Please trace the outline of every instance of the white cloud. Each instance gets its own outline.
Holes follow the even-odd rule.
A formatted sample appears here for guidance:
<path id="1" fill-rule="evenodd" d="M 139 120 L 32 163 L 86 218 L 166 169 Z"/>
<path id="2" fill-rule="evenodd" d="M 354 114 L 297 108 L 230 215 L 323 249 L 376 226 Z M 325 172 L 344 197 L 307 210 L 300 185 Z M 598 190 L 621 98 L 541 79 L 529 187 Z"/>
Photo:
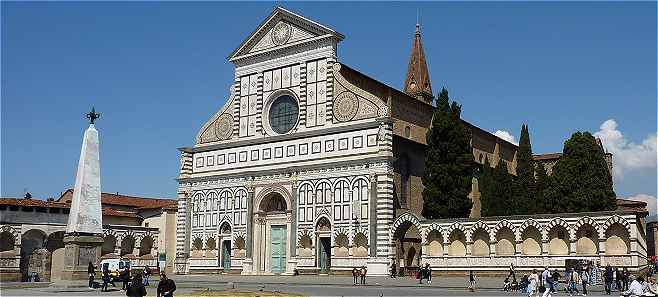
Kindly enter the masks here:
<path id="1" fill-rule="evenodd" d="M 656 168 L 658 151 L 657 146 L 658 139 L 656 133 L 650 134 L 638 144 L 628 140 L 617 128 L 618 125 L 614 119 L 610 119 L 601 124 L 599 132 L 594 133 L 594 136 L 600 138 L 605 149 L 613 154 L 613 175 L 615 179 L 623 180 L 625 172 L 640 169 L 649 169 Z"/>
<path id="2" fill-rule="evenodd" d="M 646 207 L 649 214 L 647 218 L 647 221 L 656 221 L 658 218 L 657 211 L 658 213 L 658 199 L 657 197 L 645 194 L 637 194 L 637 195 L 630 197 L 624 199 L 642 201 L 647 203 L 647 207 Z"/>
<path id="3" fill-rule="evenodd" d="M 498 130 L 493 134 L 496 136 L 507 141 L 512 143 L 516 145 L 518 145 L 518 143 L 515 138 L 515 136 L 508 132 L 503 130 Z"/>

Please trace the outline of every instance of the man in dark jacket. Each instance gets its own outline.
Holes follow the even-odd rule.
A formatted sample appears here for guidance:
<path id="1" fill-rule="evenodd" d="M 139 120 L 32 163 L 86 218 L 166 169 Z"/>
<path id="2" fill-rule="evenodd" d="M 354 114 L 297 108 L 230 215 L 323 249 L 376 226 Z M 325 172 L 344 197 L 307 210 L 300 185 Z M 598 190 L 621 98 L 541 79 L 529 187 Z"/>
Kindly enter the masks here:
<path id="1" fill-rule="evenodd" d="M 126 290 L 129 284 L 130 280 L 130 270 L 127 268 L 123 270 L 120 273 L 119 277 L 123 284 L 122 289 L 122 290 Z"/>
<path id="2" fill-rule="evenodd" d="M 142 283 L 142 279 L 141 274 L 136 274 L 133 278 L 132 282 L 128 287 L 126 291 L 126 296 L 131 297 L 142 297 L 146 295 L 147 293 L 144 284 Z"/>
<path id="3" fill-rule="evenodd" d="M 167 278 L 166 274 L 163 271 L 160 276 L 160 281 L 158 285 L 157 292 L 157 297 L 174 297 L 173 293 L 176 289 L 176 286 L 174 281 L 172 280 Z"/>
<path id="4" fill-rule="evenodd" d="M 90 260 L 88 266 L 88 267 L 89 285 L 88 283 L 89 288 L 93 288 L 94 283 L 94 279 L 96 272 L 95 273 L 95 268 L 92 262 Z"/>

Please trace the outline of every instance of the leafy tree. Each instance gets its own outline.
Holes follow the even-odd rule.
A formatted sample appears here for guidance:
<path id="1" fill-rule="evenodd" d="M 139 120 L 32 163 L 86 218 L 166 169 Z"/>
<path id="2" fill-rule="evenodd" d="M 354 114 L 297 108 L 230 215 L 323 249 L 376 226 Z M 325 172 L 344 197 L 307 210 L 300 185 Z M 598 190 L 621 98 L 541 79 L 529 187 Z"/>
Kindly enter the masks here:
<path id="1" fill-rule="evenodd" d="M 481 216 L 485 217 L 487 216 L 491 216 L 491 212 L 495 207 L 495 198 L 491 192 L 494 181 L 493 180 L 493 170 L 490 165 L 488 158 L 489 157 L 485 157 L 484 166 L 483 164 L 481 174 L 478 180 L 478 186 L 480 193 Z"/>
<path id="2" fill-rule="evenodd" d="M 535 186 L 535 175 L 533 158 L 531 144 L 527 125 L 522 125 L 518 150 L 517 159 L 516 172 L 517 178 L 515 182 L 515 193 L 514 197 L 517 214 L 532 214 L 538 211 Z"/>
<path id="3" fill-rule="evenodd" d="M 473 164 L 473 159 L 471 143 L 471 132 L 460 119 L 461 111 L 461 106 L 454 102 L 450 103 L 447 89 L 443 88 L 438 96 L 431 126 L 426 135 L 427 149 L 424 172 L 422 178 L 424 188 L 423 193 L 424 205 L 422 215 L 429 219 L 465 217 L 469 216 L 472 205 L 472 201 L 468 196 L 471 189 L 471 183 Z"/>
<path id="4" fill-rule="evenodd" d="M 612 186 L 612 180 L 605 159 L 604 153 L 590 132 L 576 132 L 565 143 L 562 157 L 558 160 L 553 168 L 549 187 L 545 192 L 545 200 L 552 208 L 552 212 L 579 212 L 612 210 L 616 209 L 616 195 Z"/>
<path id="5" fill-rule="evenodd" d="M 535 213 L 552 213 L 552 205 L 546 202 L 544 195 L 548 188 L 550 184 L 550 180 L 543 163 L 538 161 L 535 164 L 536 180 L 535 184 L 536 196 L 536 201 L 538 202 L 536 205 Z"/>

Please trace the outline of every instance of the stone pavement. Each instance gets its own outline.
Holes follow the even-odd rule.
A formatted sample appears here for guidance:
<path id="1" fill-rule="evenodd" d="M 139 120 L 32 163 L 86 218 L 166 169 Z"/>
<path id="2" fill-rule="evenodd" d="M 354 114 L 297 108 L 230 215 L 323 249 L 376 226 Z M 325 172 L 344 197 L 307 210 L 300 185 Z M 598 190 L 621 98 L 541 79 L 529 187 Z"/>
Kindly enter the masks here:
<path id="1" fill-rule="evenodd" d="M 476 293 L 467 292 L 467 276 L 461 277 L 434 277 L 431 285 L 425 284 L 419 285 L 417 280 L 409 277 L 404 277 L 393 279 L 385 277 L 368 277 L 366 285 L 353 286 L 351 276 L 319 276 L 313 275 L 303 276 L 251 276 L 229 275 L 172 275 L 178 286 L 177 294 L 180 295 L 207 288 L 216 289 L 223 289 L 230 287 L 245 289 L 288 292 L 293 292 L 313 296 L 523 296 L 519 293 L 504 292 L 500 290 L 502 278 L 484 277 L 479 278 Z M 86 282 L 71 282 L 65 283 L 59 282 L 46 287 L 42 286 L 26 288 L 14 288 L 15 283 L 3 283 L 1 289 L 1 296 L 125 296 L 124 292 L 116 290 L 107 293 L 86 288 Z M 592 286 L 590 290 L 590 296 L 603 296 L 602 286 Z M 158 281 L 153 279 L 152 285 L 148 290 L 148 296 L 155 296 L 155 287 Z M 569 296 L 562 292 L 553 296 Z"/>

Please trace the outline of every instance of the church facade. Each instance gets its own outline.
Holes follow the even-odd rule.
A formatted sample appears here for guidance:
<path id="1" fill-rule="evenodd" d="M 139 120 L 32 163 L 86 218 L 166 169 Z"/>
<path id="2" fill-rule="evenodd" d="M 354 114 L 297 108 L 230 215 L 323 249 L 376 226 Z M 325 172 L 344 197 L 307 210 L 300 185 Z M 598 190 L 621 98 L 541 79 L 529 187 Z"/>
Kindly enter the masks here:
<path id="1" fill-rule="evenodd" d="M 192 147 L 181 148 L 181 165 L 178 183 L 177 253 L 175 268 L 177 273 L 220 272 L 250 274 L 290 274 L 294 271 L 323 274 L 346 272 L 357 266 L 368 266 L 369 274 L 384 275 L 392 263 L 402 268 L 430 262 L 437 269 L 464 269 L 474 266 L 505 269 L 512 262 L 522 267 L 557 266 L 566 256 L 581 255 L 638 268 L 647 246 L 639 226 L 639 212 L 576 214 L 561 216 L 493 218 L 429 221 L 422 218 L 422 174 L 425 150 L 425 134 L 432 118 L 432 88 L 417 26 L 404 91 L 398 91 L 339 62 L 336 49 L 344 36 L 333 29 L 278 7 L 231 55 L 229 59 L 235 66 L 235 78 L 225 105 L 202 126 Z M 474 162 L 483 163 L 483 157 L 515 165 L 516 146 L 468 123 L 473 130 Z M 476 181 L 471 198 L 478 200 Z M 471 217 L 479 216 L 476 206 Z"/>

